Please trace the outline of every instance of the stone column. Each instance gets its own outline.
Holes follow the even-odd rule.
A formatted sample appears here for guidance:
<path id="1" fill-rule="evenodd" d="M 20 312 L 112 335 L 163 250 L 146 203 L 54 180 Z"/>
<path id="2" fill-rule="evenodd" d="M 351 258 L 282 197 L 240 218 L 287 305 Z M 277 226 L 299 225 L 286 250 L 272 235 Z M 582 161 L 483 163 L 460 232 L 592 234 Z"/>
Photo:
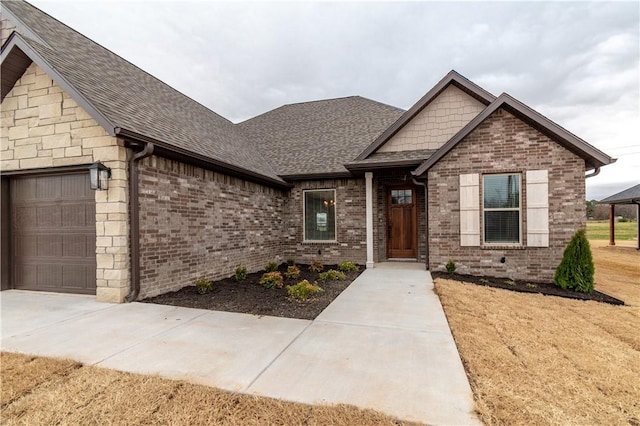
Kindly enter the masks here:
<path id="1" fill-rule="evenodd" d="M 374 268 L 373 254 L 374 252 L 373 241 L 373 186 L 372 184 L 373 172 L 365 172 L 366 192 L 366 237 L 367 255 L 366 268 Z"/>

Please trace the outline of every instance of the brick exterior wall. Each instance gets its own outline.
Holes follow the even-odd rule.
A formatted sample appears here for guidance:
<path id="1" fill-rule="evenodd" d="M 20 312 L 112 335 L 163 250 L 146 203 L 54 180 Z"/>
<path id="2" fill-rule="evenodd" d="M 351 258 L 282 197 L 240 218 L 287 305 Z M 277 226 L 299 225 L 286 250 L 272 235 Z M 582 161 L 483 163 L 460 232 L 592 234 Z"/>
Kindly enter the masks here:
<path id="1" fill-rule="evenodd" d="M 321 260 L 324 264 L 336 264 L 346 260 L 352 261 L 364 266 L 366 262 L 366 217 L 365 213 L 366 203 L 365 178 L 352 179 L 333 179 L 297 182 L 291 192 L 288 202 L 285 227 L 286 257 L 293 257 L 299 263 L 309 263 L 315 259 Z M 336 189 L 336 213 L 337 227 L 336 242 L 303 242 L 303 191 L 310 189 Z"/>
<path id="2" fill-rule="evenodd" d="M 485 106 L 453 85 L 450 85 L 442 92 L 395 135 L 379 149 L 379 152 L 385 152 L 406 151 L 428 149 L 437 149 L 445 143 L 456 133 L 483 110 Z"/>
<path id="3" fill-rule="evenodd" d="M 127 166 L 127 152 L 121 140 L 111 136 L 41 69 L 33 62 L 2 102 L 1 111 L 2 121 L 0 151 L 0 170 L 7 171 L 30 169 L 47 169 L 51 167 L 86 164 L 101 161 L 113 170 L 108 191 L 96 191 L 96 225 L 97 299 L 120 303 L 129 290 L 129 266 Z"/>
<path id="4" fill-rule="evenodd" d="M 430 269 L 443 271 L 445 263 L 452 258 L 456 262 L 458 272 L 536 281 L 550 281 L 561 258 L 566 245 L 575 231 L 586 226 L 585 205 L 585 164 L 583 160 L 503 109 L 499 109 L 428 171 L 430 233 Z M 459 175 L 466 173 L 494 173 L 498 172 L 517 172 L 522 174 L 521 183 L 523 248 L 500 248 L 460 247 Z M 526 247 L 526 170 L 549 170 L 549 248 Z M 507 262 L 499 263 L 503 255 Z M 483 228 L 481 211 L 480 229 Z"/>
<path id="5" fill-rule="evenodd" d="M 388 191 L 394 187 L 405 186 L 409 183 L 414 191 L 417 203 L 416 207 L 417 211 L 417 240 L 418 246 L 417 259 L 421 262 L 425 262 L 426 254 L 425 211 L 425 203 L 424 188 L 421 186 L 411 185 L 412 180 L 410 170 L 405 170 L 383 171 L 374 173 L 374 262 L 382 262 L 387 260 L 388 214 Z"/>
<path id="6" fill-rule="evenodd" d="M 238 265 L 244 265 L 251 273 L 260 270 L 270 261 L 283 262 L 283 213 L 287 195 L 281 191 L 186 164 L 153 156 L 139 163 L 141 298 L 152 296 L 175 290 L 194 283 L 196 278 L 203 277 L 214 280 L 231 276 Z"/>

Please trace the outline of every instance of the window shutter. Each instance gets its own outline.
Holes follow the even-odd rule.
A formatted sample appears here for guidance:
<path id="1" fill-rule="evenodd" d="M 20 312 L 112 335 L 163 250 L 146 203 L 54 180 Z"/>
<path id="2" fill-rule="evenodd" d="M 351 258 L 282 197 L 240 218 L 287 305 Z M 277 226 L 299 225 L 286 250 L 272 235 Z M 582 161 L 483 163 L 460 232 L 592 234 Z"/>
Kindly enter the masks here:
<path id="1" fill-rule="evenodd" d="M 460 179 L 460 246 L 480 246 L 480 225 L 479 221 L 480 207 L 479 174 L 461 174 Z"/>
<path id="2" fill-rule="evenodd" d="M 548 170 L 535 170 L 526 172 L 527 230 L 527 245 L 531 247 L 549 247 L 549 212 L 548 189 Z"/>

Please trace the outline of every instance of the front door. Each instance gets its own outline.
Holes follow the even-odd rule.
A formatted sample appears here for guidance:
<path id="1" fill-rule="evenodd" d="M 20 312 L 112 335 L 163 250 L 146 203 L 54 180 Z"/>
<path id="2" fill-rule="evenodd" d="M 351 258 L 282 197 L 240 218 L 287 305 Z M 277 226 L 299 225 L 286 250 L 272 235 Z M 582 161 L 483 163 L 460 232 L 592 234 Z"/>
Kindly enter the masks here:
<path id="1" fill-rule="evenodd" d="M 390 188 L 388 195 L 388 231 L 387 252 L 388 258 L 409 258 L 413 259 L 417 258 L 417 224 L 415 192 L 413 188 L 404 187 L 402 188 Z"/>

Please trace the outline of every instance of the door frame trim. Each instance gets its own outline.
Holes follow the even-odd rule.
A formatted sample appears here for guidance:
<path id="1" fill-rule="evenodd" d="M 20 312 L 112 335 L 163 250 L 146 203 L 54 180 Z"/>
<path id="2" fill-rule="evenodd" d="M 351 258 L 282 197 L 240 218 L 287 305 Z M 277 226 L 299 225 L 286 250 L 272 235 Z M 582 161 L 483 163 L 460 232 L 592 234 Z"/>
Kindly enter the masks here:
<path id="1" fill-rule="evenodd" d="M 390 220 L 391 216 L 390 212 L 392 207 L 391 198 L 391 191 L 401 189 L 412 189 L 412 223 L 414 228 L 412 236 L 414 251 L 414 257 L 410 257 L 406 259 L 418 259 L 419 255 L 418 238 L 418 220 L 417 209 L 418 205 L 417 200 L 417 193 L 416 186 L 411 184 L 400 184 L 396 185 L 390 185 L 386 187 L 387 194 L 386 195 L 387 203 L 386 220 L 387 224 L 386 241 L 386 253 L 387 259 L 405 259 L 391 256 L 391 247 L 390 243 L 391 239 L 391 222 Z"/>

